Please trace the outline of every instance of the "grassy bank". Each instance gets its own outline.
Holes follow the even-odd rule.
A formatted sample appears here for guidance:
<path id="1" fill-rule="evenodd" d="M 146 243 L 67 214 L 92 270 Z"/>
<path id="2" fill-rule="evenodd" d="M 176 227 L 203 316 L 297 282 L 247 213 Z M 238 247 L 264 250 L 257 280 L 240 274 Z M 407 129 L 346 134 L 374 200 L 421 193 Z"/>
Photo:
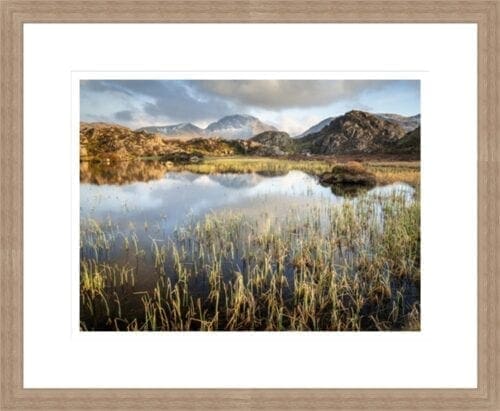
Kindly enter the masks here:
<path id="1" fill-rule="evenodd" d="M 416 187 L 420 185 L 420 161 L 394 161 L 392 162 L 370 162 L 364 163 L 367 169 L 375 174 L 378 184 L 388 184 L 396 182 L 405 182 Z"/>
<path id="2" fill-rule="evenodd" d="M 168 162 L 162 162 L 154 158 L 146 160 L 124 161 L 110 164 L 84 161 L 80 163 L 80 178 L 82 182 L 97 184 L 124 184 L 136 181 L 148 181 L 162 178 L 169 171 L 188 171 L 203 174 L 226 173 L 258 173 L 266 175 L 283 175 L 292 170 L 299 170 L 314 175 L 318 175 L 330 171 L 337 162 L 332 158 L 316 159 L 295 159 L 264 157 L 236 156 L 227 156 L 225 157 L 206 157 L 202 162 L 193 164 L 189 163 L 178 165 Z M 420 179 L 420 161 L 397 161 L 392 162 L 382 161 L 368 161 L 362 163 L 368 171 L 374 173 L 379 184 L 387 184 L 395 182 L 405 182 L 415 186 L 419 185 Z"/>
<path id="3" fill-rule="evenodd" d="M 181 170 L 185 170 L 197 173 L 207 174 L 220 173 L 252 173 L 252 172 L 275 175 L 284 174 L 291 170 L 298 170 L 314 174 L 319 174 L 326 171 L 331 168 L 331 164 L 325 161 L 313 160 L 291 160 L 279 158 L 263 157 L 231 156 L 233 157 L 212 157 L 204 159 L 203 163 L 195 164 L 189 164 L 178 167 Z"/>
<path id="4" fill-rule="evenodd" d="M 235 156 L 233 157 L 218 157 L 206 158 L 201 164 L 188 164 L 177 168 L 180 170 L 186 170 L 197 173 L 249 173 L 254 172 L 273 175 L 274 174 L 285 174 L 291 170 L 298 170 L 317 175 L 330 171 L 337 162 L 333 159 L 289 159 L 275 158 Z M 361 163 L 374 174 L 379 184 L 387 184 L 395 182 L 405 182 L 417 186 L 420 182 L 420 162 L 416 161 L 395 161 L 391 162 L 383 161 L 370 161 Z"/>

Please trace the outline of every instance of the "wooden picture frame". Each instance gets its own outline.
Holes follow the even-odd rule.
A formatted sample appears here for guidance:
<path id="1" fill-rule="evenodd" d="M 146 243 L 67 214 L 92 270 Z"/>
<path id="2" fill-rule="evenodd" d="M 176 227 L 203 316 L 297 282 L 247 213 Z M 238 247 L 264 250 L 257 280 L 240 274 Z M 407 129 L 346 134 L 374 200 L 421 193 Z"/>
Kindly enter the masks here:
<path id="1" fill-rule="evenodd" d="M 477 409 L 500 409 L 499 371 L 500 329 L 499 283 L 500 262 L 496 253 L 500 249 L 499 210 L 500 191 L 499 176 L 500 145 L 497 133 L 500 128 L 499 97 L 500 1 L 398 1 L 275 0 L 269 1 L 207 0 L 179 1 L 96 1 L 44 0 L 38 1 L 4 0 L 0 3 L 1 13 L 1 115 L 0 165 L 1 201 L 1 409 L 294 409 Z M 412 23 L 476 23 L 478 28 L 478 238 L 478 389 L 201 389 L 131 390 L 23 389 L 23 162 L 23 23 L 44 23 L 232 22 L 384 23 L 389 22 Z"/>

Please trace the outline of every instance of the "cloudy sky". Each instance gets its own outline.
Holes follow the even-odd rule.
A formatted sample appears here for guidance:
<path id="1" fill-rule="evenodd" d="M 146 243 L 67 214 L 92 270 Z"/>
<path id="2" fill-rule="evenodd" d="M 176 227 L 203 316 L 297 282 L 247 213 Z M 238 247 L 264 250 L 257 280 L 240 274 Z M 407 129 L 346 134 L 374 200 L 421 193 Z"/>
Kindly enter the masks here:
<path id="1" fill-rule="evenodd" d="M 117 123 L 133 128 L 155 125 L 165 125 L 190 122 L 200 127 L 206 127 L 209 123 L 227 115 L 238 114 L 250 114 L 293 135 L 298 134 L 327 117 L 339 115 L 353 109 L 357 109 L 375 113 L 395 113 L 403 115 L 412 115 L 420 113 L 420 82 L 416 80 L 81 80 L 80 107 L 81 121 L 100 121 Z"/>

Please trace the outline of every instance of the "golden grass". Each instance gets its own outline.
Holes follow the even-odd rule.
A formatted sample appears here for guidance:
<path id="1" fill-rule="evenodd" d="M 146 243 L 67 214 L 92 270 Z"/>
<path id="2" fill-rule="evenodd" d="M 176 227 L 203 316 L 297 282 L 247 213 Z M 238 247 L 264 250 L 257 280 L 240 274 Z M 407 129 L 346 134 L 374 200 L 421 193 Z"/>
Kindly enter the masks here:
<path id="1" fill-rule="evenodd" d="M 291 170 L 298 170 L 317 175 L 330 171 L 335 163 L 329 160 L 295 160 L 276 158 L 233 156 L 235 157 L 217 157 L 204 159 L 203 163 L 183 165 L 175 168 L 179 170 L 186 170 L 197 173 L 249 173 L 254 172 L 272 174 L 284 174 Z M 405 182 L 414 186 L 420 185 L 420 162 L 416 161 L 399 161 L 389 162 L 385 161 L 377 162 L 372 161 L 364 163 L 353 161 L 349 161 L 347 165 L 355 168 L 366 169 L 374 174 L 379 184 L 387 184 L 397 182 Z"/>
<path id="2" fill-rule="evenodd" d="M 80 167 L 80 177 L 82 182 L 98 184 L 123 184 L 135 181 L 147 181 L 162 178 L 169 171 L 188 171 L 201 174 L 228 173 L 260 173 L 268 175 L 282 175 L 292 170 L 299 170 L 316 176 L 331 171 L 335 164 L 344 164 L 354 169 L 366 169 L 375 174 L 378 184 L 387 184 L 395 182 L 405 182 L 417 187 L 420 182 L 420 162 L 406 162 L 402 161 L 388 162 L 368 162 L 362 163 L 353 161 L 345 163 L 336 163 L 329 159 L 321 160 L 314 159 L 308 160 L 301 160 L 277 158 L 238 156 L 230 157 L 213 157 L 205 158 L 201 163 L 176 165 L 157 161 L 145 161 L 123 162 L 110 165 L 81 162 Z"/>
<path id="3" fill-rule="evenodd" d="M 175 169 L 190 171 L 196 173 L 210 174 L 217 173 L 251 173 L 284 174 L 291 170 L 298 170 L 314 174 L 318 174 L 327 171 L 332 165 L 324 161 L 312 160 L 290 160 L 277 158 L 261 157 L 233 156 L 235 157 L 219 157 L 205 158 L 203 162 L 198 164 L 189 164 L 176 167 Z"/>
<path id="4" fill-rule="evenodd" d="M 398 182 L 404 182 L 414 186 L 420 186 L 420 167 L 413 164 L 408 165 L 404 164 L 399 164 L 391 165 L 372 163 L 367 166 L 367 169 L 375 175 L 378 184 L 388 184 Z"/>

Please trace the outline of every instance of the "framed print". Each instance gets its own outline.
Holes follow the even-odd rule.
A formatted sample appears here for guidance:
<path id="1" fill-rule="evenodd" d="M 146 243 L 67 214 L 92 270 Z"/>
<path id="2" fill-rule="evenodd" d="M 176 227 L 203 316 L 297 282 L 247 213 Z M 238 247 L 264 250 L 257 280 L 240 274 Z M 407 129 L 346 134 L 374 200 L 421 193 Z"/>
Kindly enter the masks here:
<path id="1" fill-rule="evenodd" d="M 4 1 L 2 7 L 1 183 L 2 187 L 1 409 L 77 408 L 192 409 L 363 409 L 498 408 L 497 271 L 497 186 L 498 69 L 497 2 L 326 2 L 178 2 Z"/>
<path id="2" fill-rule="evenodd" d="M 103 73 L 74 73 L 74 86 L 79 87 L 80 139 L 80 331 L 384 331 L 420 331 L 420 127 L 420 80 L 275 79 L 271 73 L 217 73 L 217 79 L 181 79 L 208 75 L 184 72 L 162 74 L 172 78 L 134 79 L 102 79 Z M 91 121 L 96 118 L 106 119 L 106 111 L 95 111 L 102 101 L 116 109 L 115 94 L 121 101 L 130 95 L 130 106 L 152 92 L 156 103 L 111 113 L 113 123 Z M 392 107 L 374 108 L 375 114 L 352 108 L 354 104 L 375 106 L 390 94 Z M 339 103 L 350 109 L 335 117 L 318 114 L 335 112 Z M 173 125 L 146 125 L 162 122 L 165 111 Z M 288 124 L 293 120 L 306 125 L 310 115 L 313 121 L 304 128 Z M 294 73 L 294 77 L 315 75 Z M 384 112 L 400 110 L 398 114 Z"/>

